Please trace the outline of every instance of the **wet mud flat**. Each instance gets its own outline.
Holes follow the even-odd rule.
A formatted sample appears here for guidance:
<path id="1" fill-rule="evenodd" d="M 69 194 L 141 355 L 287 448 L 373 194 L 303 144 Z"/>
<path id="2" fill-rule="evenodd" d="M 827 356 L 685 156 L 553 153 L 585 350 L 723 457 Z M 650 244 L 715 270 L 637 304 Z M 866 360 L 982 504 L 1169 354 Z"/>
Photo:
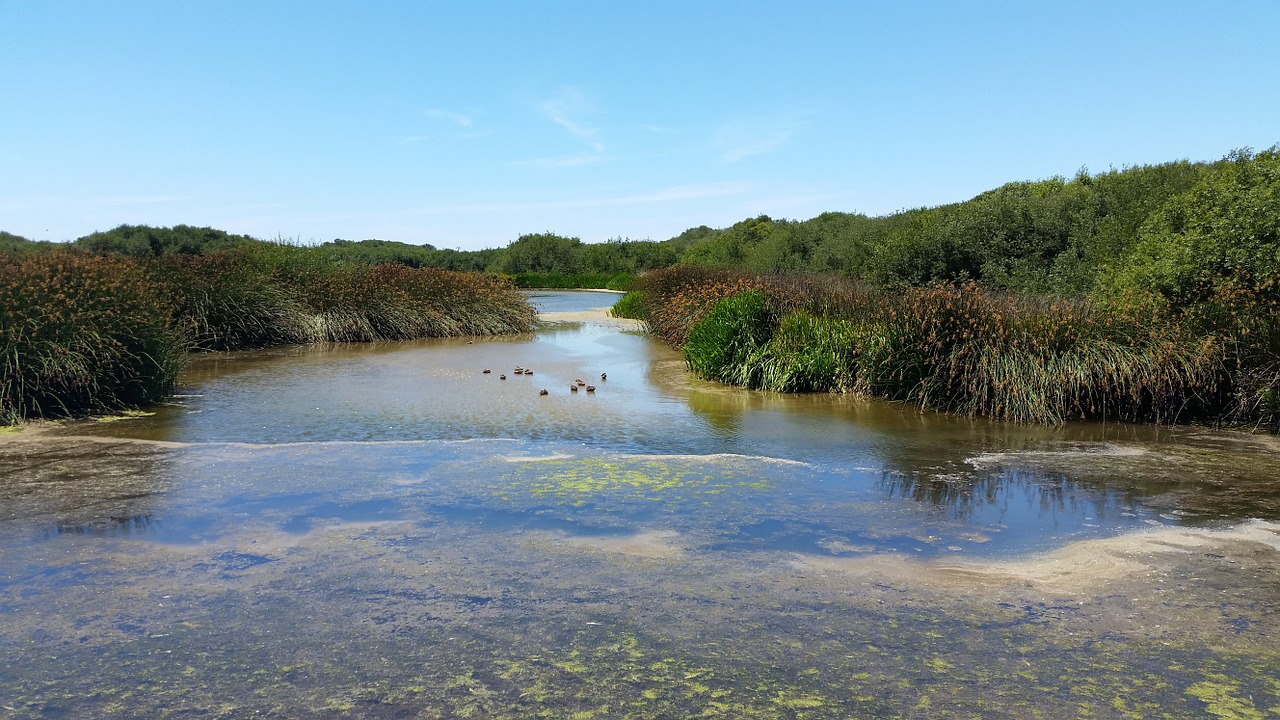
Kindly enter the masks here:
<path id="1" fill-rule="evenodd" d="M 728 455 L 656 458 L 508 441 L 449 443 L 179 444 L 57 435 L 0 439 L 0 465 L 12 479 L 3 490 L 7 521 L 0 525 L 0 717 L 645 718 L 1048 717 L 1270 717 L 1280 706 L 1280 524 L 1249 519 L 1215 526 L 1154 526 L 1015 555 L 984 554 L 973 529 L 937 520 L 919 539 L 964 551 L 921 552 L 895 535 L 927 518 L 910 514 L 895 519 L 893 533 L 841 505 L 819 504 L 835 476 L 802 463 Z M 815 542 L 760 542 L 752 527 L 800 527 L 817 517 L 829 531 Z"/>

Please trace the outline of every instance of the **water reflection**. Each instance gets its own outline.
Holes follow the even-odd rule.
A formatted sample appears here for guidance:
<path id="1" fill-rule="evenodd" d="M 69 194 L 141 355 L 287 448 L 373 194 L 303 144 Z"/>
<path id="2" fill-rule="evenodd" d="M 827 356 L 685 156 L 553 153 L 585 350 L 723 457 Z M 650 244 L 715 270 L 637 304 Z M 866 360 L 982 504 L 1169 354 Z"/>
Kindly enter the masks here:
<path id="1" fill-rule="evenodd" d="M 287 348 L 195 358 L 183 376 L 180 396 L 151 416 L 113 423 L 73 425 L 66 434 L 196 443 L 435 443 L 509 438 L 543 448 L 564 447 L 570 453 L 706 457 L 720 455 L 779 458 L 807 463 L 811 470 L 780 492 L 808 498 L 816 506 L 848 496 L 866 502 L 882 501 L 871 513 L 895 518 L 897 500 L 937 509 L 943 520 L 1001 533 L 988 549 L 1028 548 L 1079 536 L 1100 535 L 1148 525 L 1280 516 L 1274 485 L 1275 450 L 1201 430 L 1117 425 L 1026 427 L 919 412 L 913 407 L 844 396 L 760 393 L 703 382 L 685 372 L 680 355 L 634 329 L 575 311 L 610 303 L 616 294 L 540 293 L 536 301 L 569 315 L 545 315 L 538 333 L 515 337 Z M 390 499 L 360 515 L 358 501 L 321 498 L 325 505 L 296 513 L 288 527 L 301 532 L 326 513 L 351 519 L 402 518 Z M 56 526 L 92 528 L 112 517 L 154 519 L 121 524 L 134 530 L 165 527 L 152 508 L 100 507 L 90 519 L 62 518 Z M 190 483 L 155 469 L 129 470 L 129 455 L 113 452 L 103 466 L 121 482 Z M 31 476 L 46 461 L 69 467 L 76 457 L 27 454 L 9 474 Z M 868 511 L 864 506 L 853 516 L 832 521 L 842 534 L 857 535 Z M 569 392 L 575 378 L 597 378 L 602 371 L 610 375 L 593 394 Z M 265 479 L 269 505 L 305 502 Z M 358 454 L 345 450 L 333 462 L 349 471 Z M 756 470 L 772 482 L 780 476 L 777 466 L 763 465 Z M 433 449 L 412 462 L 427 468 L 436 462 Z M 148 499 L 157 488 L 122 493 Z M 517 365 L 535 369 L 533 376 L 513 374 Z M 760 500 L 762 507 L 777 503 L 777 493 Z M 11 495 L 27 485 L 20 482 L 5 486 Z M 129 500 L 107 491 L 117 505 Z"/>

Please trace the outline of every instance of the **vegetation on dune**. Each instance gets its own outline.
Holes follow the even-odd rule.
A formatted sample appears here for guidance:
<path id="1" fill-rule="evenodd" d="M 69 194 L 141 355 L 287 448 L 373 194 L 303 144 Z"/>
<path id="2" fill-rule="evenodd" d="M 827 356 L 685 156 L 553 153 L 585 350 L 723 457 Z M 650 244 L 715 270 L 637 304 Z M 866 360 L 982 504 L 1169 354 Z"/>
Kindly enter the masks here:
<path id="1" fill-rule="evenodd" d="M 702 263 L 646 274 L 622 312 L 645 319 L 653 331 L 684 351 L 690 369 L 707 378 L 749 387 L 786 391 L 860 392 L 943 410 L 1027 422 L 1104 419 L 1164 422 L 1197 418 L 1265 426 L 1277 430 L 1280 414 L 1280 148 L 1257 153 L 1239 151 L 1213 164 L 1176 163 L 1064 180 L 1011 184 L 959 205 L 900 213 L 885 219 L 823 215 L 801 229 L 758 217 L 723 231 L 698 231 L 684 256 Z M 792 272 L 838 258 L 846 263 L 842 276 Z M 816 228 L 833 230 L 823 242 Z"/>
<path id="2" fill-rule="evenodd" d="M 692 368 L 707 377 L 742 385 L 788 391 L 863 392 L 937 408 L 1029 422 L 1054 422 L 1077 417 L 1159 420 L 1200 417 L 1280 426 L 1280 150 L 1279 146 L 1260 152 L 1241 150 L 1215 162 L 1175 162 L 1001 186 L 967 201 L 876 217 L 832 211 L 802 222 L 756 216 L 719 230 L 701 225 L 662 242 L 616 239 L 594 245 L 549 233 L 525 234 L 500 250 L 463 251 L 376 240 L 336 240 L 309 248 L 259 241 L 209 228 L 124 226 L 75 241 L 83 250 L 135 259 L 165 291 L 174 327 L 196 349 L 226 349 L 285 343 L 505 332 L 529 328 L 532 316 L 511 287 L 599 287 L 630 291 L 614 310 L 615 315 L 644 319 L 656 333 L 685 350 Z M 0 232 L 0 252 L 17 259 L 43 255 L 57 246 Z"/>

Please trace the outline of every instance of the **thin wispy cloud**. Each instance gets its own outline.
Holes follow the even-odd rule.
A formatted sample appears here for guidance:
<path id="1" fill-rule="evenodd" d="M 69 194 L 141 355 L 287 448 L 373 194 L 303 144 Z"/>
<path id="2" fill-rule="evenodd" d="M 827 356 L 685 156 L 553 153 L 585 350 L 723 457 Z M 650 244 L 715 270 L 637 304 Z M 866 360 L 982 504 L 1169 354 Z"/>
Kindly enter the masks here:
<path id="1" fill-rule="evenodd" d="M 563 87 L 558 90 L 554 97 L 536 102 L 535 107 L 542 116 L 565 131 L 569 137 L 585 146 L 583 151 L 564 155 L 516 162 L 515 166 L 552 168 L 580 166 L 600 161 L 604 156 L 606 148 L 600 137 L 600 129 L 589 124 L 586 118 L 598 112 L 596 108 L 579 88 Z"/>
<path id="2" fill-rule="evenodd" d="M 567 87 L 559 90 L 554 98 L 539 102 L 538 107 L 549 120 L 565 129 L 572 137 L 583 142 L 594 151 L 598 153 L 604 153 L 604 144 L 598 140 L 599 130 L 584 123 L 580 116 L 595 113 L 595 108 L 586 98 L 583 92 L 577 88 Z"/>
<path id="3" fill-rule="evenodd" d="M 471 115 L 462 113 L 447 111 L 436 108 L 424 110 L 424 114 L 429 118 L 445 120 L 458 127 L 463 128 L 473 128 L 475 120 Z"/>
<path id="4" fill-rule="evenodd" d="M 736 162 L 749 157 L 770 153 L 786 145 L 808 123 L 802 114 L 792 114 L 783 116 L 747 117 L 737 118 L 722 125 L 713 132 L 711 140 L 712 146 L 723 160 L 730 162 Z"/>

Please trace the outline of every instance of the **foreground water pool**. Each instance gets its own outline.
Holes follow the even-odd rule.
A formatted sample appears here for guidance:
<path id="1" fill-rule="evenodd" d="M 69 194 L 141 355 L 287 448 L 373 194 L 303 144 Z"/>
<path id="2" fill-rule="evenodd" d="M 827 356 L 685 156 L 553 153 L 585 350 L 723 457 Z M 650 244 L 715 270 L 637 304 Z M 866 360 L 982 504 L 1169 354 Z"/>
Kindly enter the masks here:
<path id="1" fill-rule="evenodd" d="M 1266 717 L 1280 714 L 1280 460 L 1275 439 L 1197 429 L 1091 425 L 1026 429 L 837 396 L 784 396 L 719 387 L 689 378 L 677 353 L 598 311 L 616 298 L 602 293 L 539 293 L 532 298 L 544 312 L 538 332 L 521 337 L 289 349 L 198 358 L 185 373 L 179 398 L 146 414 L 25 429 L 0 438 L 0 717 L 726 718 L 967 717 Z"/>

